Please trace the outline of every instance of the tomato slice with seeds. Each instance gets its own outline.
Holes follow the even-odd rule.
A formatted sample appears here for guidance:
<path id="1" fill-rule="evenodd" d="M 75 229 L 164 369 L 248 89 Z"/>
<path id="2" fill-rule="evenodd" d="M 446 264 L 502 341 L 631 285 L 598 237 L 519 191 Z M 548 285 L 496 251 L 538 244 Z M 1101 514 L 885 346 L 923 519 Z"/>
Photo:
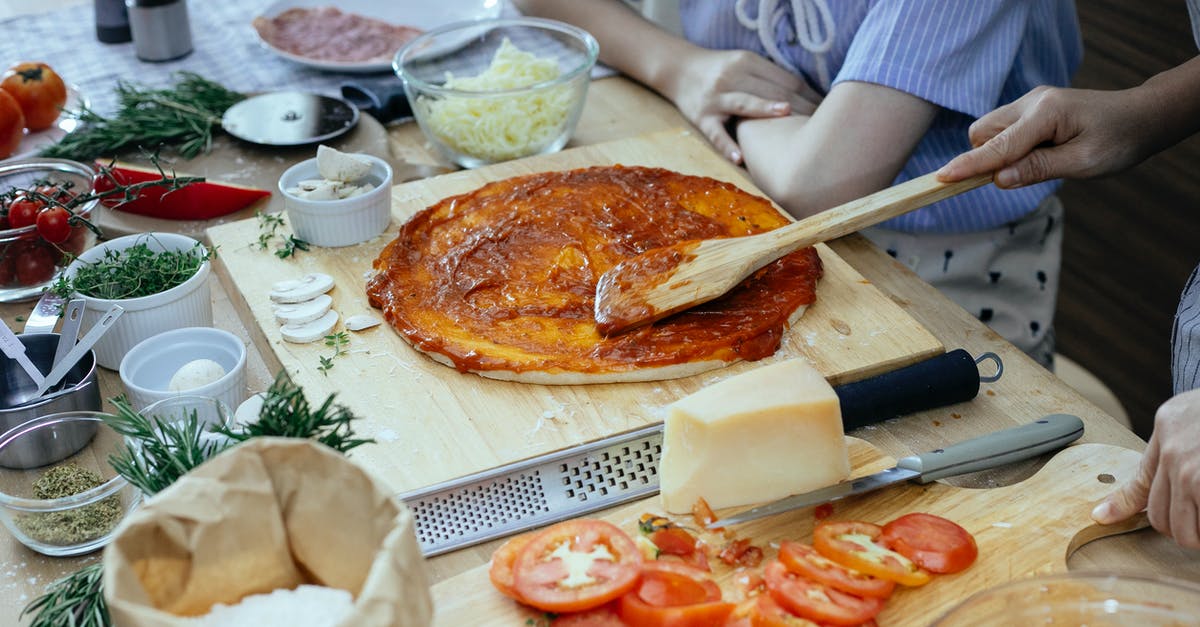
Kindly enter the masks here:
<path id="1" fill-rule="evenodd" d="M 819 583 L 847 593 L 865 597 L 888 598 L 896 586 L 894 581 L 870 576 L 833 561 L 822 555 L 811 546 L 803 543 L 785 540 L 781 543 L 778 555 L 780 561 L 792 572 L 809 578 Z"/>
<path id="2" fill-rule="evenodd" d="M 922 568 L 935 573 L 946 574 L 959 572 L 970 566 L 977 559 L 978 549 L 974 537 L 959 525 L 947 519 L 935 515 L 923 513 L 909 513 L 883 525 L 882 540 L 891 549 L 907 557 Z"/>
<path id="3" fill-rule="evenodd" d="M 877 598 L 866 598 L 844 593 L 791 572 L 779 560 L 772 560 L 764 570 L 764 577 L 769 594 L 778 605 L 795 615 L 820 623 L 843 626 L 856 626 L 874 618 L 883 608 L 885 600 Z"/>
<path id="4" fill-rule="evenodd" d="M 616 526 L 600 520 L 580 519 L 558 523 L 538 532 L 520 552 L 513 566 L 514 591 L 523 602 L 538 609 L 551 612 L 567 612 L 587 610 L 614 600 L 632 589 L 637 583 L 641 572 L 642 558 L 633 540 Z"/>
<path id="5" fill-rule="evenodd" d="M 690 556 L 697 550 L 697 538 L 687 530 L 680 527 L 673 526 L 671 527 L 661 528 L 653 532 L 649 536 L 650 541 L 656 546 L 661 553 L 680 556 Z"/>
<path id="6" fill-rule="evenodd" d="M 643 565 L 641 580 L 633 591 L 620 598 L 618 605 L 618 612 L 622 620 L 632 627 L 707 627 L 721 624 L 733 609 L 735 604 L 721 601 L 721 590 L 706 572 L 679 562 L 646 561 Z"/>
<path id="7" fill-rule="evenodd" d="M 494 586 L 503 594 L 519 601 L 521 600 L 519 596 L 514 589 L 514 580 L 513 569 L 517 558 L 520 553 L 529 543 L 536 533 L 525 533 L 511 538 L 493 552 L 489 569 L 489 577 Z"/>
<path id="8" fill-rule="evenodd" d="M 930 574 L 902 555 L 885 547 L 881 542 L 882 528 L 875 524 L 859 521 L 824 521 L 815 528 L 813 546 L 820 553 L 829 559 L 860 572 L 908 586 L 919 586 L 929 582 Z"/>

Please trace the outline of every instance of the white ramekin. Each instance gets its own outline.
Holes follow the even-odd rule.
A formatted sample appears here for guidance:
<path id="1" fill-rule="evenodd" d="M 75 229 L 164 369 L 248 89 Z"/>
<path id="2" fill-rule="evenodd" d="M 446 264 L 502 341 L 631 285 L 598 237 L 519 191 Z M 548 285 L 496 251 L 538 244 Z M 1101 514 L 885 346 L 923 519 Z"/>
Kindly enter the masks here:
<path id="1" fill-rule="evenodd" d="M 141 297 L 115 300 L 78 295 L 85 299 L 83 327 L 89 330 L 115 303 L 124 308 L 123 314 L 94 346 L 98 365 L 116 371 L 127 352 L 144 339 L 175 328 L 213 325 L 213 316 L 209 282 L 210 262 L 204 261 L 195 275 L 180 285 L 159 293 Z M 198 243 L 195 239 L 174 233 L 153 232 L 126 236 L 103 242 L 83 253 L 65 269 L 65 275 L 72 278 L 82 265 L 101 260 L 107 250 L 123 250 L 143 242 L 153 251 L 191 251 Z"/>
<path id="2" fill-rule="evenodd" d="M 385 160 L 367 154 L 355 153 L 355 157 L 371 161 L 371 170 L 365 180 L 375 185 L 374 189 L 362 195 L 340 200 L 309 200 L 297 197 L 287 191 L 296 187 L 300 181 L 320 179 L 315 158 L 300 162 L 285 171 L 279 180 L 278 187 L 283 196 L 285 209 L 296 237 L 316 246 L 327 247 L 340 247 L 353 245 L 375 238 L 387 228 L 391 220 L 391 190 L 394 172 Z"/>
<path id="3" fill-rule="evenodd" d="M 127 352 L 120 364 L 119 374 L 134 409 L 140 410 L 153 403 L 177 396 L 199 396 L 219 399 L 229 408 L 236 407 L 246 398 L 246 383 L 245 370 L 247 355 L 246 347 L 236 335 L 224 330 L 208 327 L 190 327 L 171 330 L 146 338 Z M 199 387 L 177 391 L 169 391 L 169 383 L 174 374 L 187 363 L 198 359 L 208 359 L 220 364 L 225 371 L 225 375 L 215 381 Z"/>

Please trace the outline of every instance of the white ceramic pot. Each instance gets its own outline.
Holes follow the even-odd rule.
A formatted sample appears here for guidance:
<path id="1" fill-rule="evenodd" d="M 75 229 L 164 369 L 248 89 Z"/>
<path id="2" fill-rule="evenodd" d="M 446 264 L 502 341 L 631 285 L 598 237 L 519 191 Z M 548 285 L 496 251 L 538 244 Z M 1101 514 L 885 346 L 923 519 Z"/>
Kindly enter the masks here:
<path id="1" fill-rule="evenodd" d="M 137 410 L 166 399 L 185 395 L 207 397 L 221 400 L 227 408 L 237 407 L 246 397 L 245 371 L 247 352 L 245 346 L 237 336 L 227 331 L 209 327 L 187 327 L 164 332 L 143 340 L 126 353 L 120 364 L 119 374 L 132 405 Z M 177 391 L 170 390 L 171 379 L 183 366 L 197 359 L 206 359 L 217 363 L 226 372 L 220 378 L 206 384 Z"/>
<path id="2" fill-rule="evenodd" d="M 141 297 L 115 300 L 78 295 L 85 299 L 83 326 L 86 331 L 107 312 L 112 305 L 118 304 L 124 308 L 124 313 L 94 346 L 98 365 L 116 371 L 127 352 L 144 339 L 166 331 L 183 327 L 212 326 L 213 320 L 211 297 L 208 280 L 211 270 L 209 261 L 205 261 L 191 278 L 177 286 L 159 293 Z M 126 236 L 104 242 L 82 253 L 65 271 L 66 276 L 73 277 L 82 265 L 100 260 L 107 250 L 124 250 L 143 242 L 153 251 L 191 251 L 199 244 L 196 240 L 179 234 L 155 232 Z"/>
<path id="3" fill-rule="evenodd" d="M 391 220 L 391 189 L 394 172 L 385 160 L 357 152 L 355 157 L 369 160 L 373 166 L 364 180 L 376 186 L 360 196 L 337 200 L 311 200 L 298 197 L 287 191 L 294 188 L 302 181 L 320 179 L 315 158 L 300 162 L 290 168 L 280 177 L 278 185 L 284 199 L 285 210 L 296 237 L 316 246 L 327 247 L 340 247 L 353 245 L 375 238 L 387 228 Z"/>

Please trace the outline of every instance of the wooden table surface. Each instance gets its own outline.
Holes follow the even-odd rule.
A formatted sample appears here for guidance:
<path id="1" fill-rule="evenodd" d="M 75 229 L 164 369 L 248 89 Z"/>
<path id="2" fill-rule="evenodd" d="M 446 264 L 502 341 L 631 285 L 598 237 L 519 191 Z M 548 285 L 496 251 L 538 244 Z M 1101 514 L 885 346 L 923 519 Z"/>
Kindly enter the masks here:
<path id="1" fill-rule="evenodd" d="M 971 403 L 919 413 L 853 432 L 895 458 L 1029 421 L 1049 413 L 1063 412 L 1079 415 L 1087 425 L 1083 442 L 1101 442 L 1142 450 L 1144 442 L 970 315 L 860 236 L 850 236 L 830 243 L 834 250 L 943 342 L 947 349 L 963 348 L 976 355 L 990 351 L 1000 355 L 1006 365 L 1002 380 L 983 386 L 979 397 Z M 668 102 L 623 77 L 596 80 L 589 91 L 587 104 L 572 145 L 585 145 L 688 125 Z M 1101 539 L 1079 549 L 1068 561 L 1072 569 L 1139 571 L 1200 580 L 1200 552 L 1184 550 L 1149 529 L 1120 536 Z M 0 608 L 0 624 L 15 624 L 18 611 L 55 579 L 99 558 L 99 553 L 75 558 L 48 558 L 28 550 L 6 533 L 0 535 Z M 251 391 L 265 389 L 272 377 L 246 328 L 223 286 L 213 280 L 214 325 L 240 335 L 250 350 L 246 380 Z M 428 560 L 434 582 L 439 581 L 487 562 L 495 542 Z M 414 123 L 389 128 L 394 156 L 418 163 L 436 163 Z M 1031 476 L 1038 464 L 1029 463 L 957 480 L 956 484 L 992 488 Z M 32 303 L 0 305 L 0 316 L 18 330 Z M 100 380 L 104 399 L 123 392 L 117 373 L 102 370 Z M 27 0 L 0 0 L 0 17 L 32 9 Z M 50 0 L 49 5 L 76 4 L 81 0 Z"/>

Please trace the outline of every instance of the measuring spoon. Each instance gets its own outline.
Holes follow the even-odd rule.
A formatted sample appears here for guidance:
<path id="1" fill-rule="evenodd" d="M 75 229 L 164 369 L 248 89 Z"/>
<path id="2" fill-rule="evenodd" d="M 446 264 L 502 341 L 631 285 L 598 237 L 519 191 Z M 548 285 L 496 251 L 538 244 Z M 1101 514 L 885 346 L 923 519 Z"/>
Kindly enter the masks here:
<path id="1" fill-rule="evenodd" d="M 59 339 L 51 367 L 52 369 L 60 363 L 75 345 L 78 339 L 78 332 L 81 325 L 85 299 L 71 299 L 64 308 L 63 322 Z"/>
<path id="2" fill-rule="evenodd" d="M 41 396 L 51 387 L 57 384 L 84 355 L 107 331 L 124 312 L 123 307 L 114 304 L 93 326 L 64 358 L 58 365 L 54 367 L 39 386 L 35 396 Z"/>
<path id="3" fill-rule="evenodd" d="M 0 330 L 0 350 L 10 358 L 16 360 L 34 382 L 40 386 L 44 384 L 44 376 L 26 355 L 26 347 L 5 322 Z"/>

